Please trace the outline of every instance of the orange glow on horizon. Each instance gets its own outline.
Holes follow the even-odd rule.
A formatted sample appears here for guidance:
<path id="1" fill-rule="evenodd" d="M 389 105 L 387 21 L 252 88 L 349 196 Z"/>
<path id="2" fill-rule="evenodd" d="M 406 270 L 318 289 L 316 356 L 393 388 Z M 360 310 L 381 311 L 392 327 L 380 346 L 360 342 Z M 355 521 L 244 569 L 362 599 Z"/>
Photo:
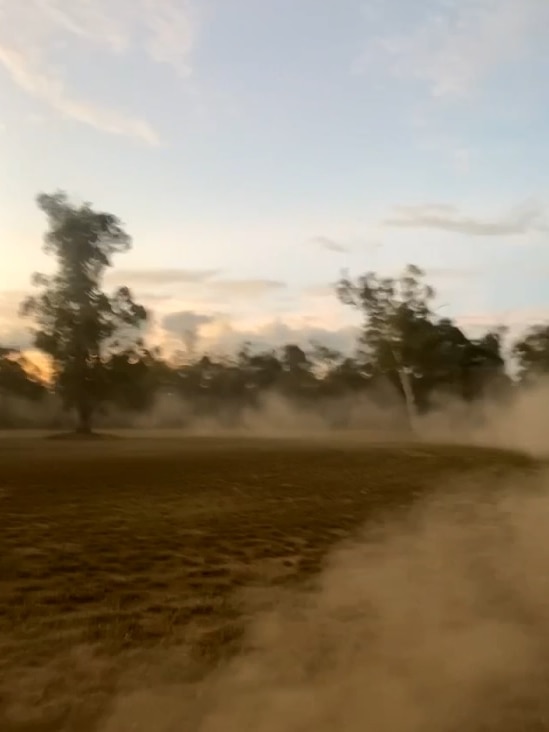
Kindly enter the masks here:
<path id="1" fill-rule="evenodd" d="M 21 354 L 25 360 L 27 371 L 34 376 L 42 381 L 49 383 L 51 382 L 53 373 L 52 367 L 50 359 L 41 352 L 35 349 L 31 349 L 27 350 L 23 350 Z"/>

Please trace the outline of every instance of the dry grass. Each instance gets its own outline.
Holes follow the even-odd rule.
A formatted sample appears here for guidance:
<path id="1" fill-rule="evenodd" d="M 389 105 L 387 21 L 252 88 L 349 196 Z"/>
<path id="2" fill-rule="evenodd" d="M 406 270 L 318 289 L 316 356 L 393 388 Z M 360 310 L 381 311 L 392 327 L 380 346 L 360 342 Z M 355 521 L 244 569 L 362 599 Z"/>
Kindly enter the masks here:
<path id="1" fill-rule="evenodd" d="M 244 623 L 239 601 L 240 591 L 245 587 L 296 582 L 314 576 L 332 545 L 384 511 L 407 506 L 415 497 L 452 474 L 474 471 L 506 472 L 533 467 L 529 458 L 495 450 L 410 445 L 366 447 L 339 444 L 233 440 L 122 440 L 82 443 L 58 441 L 3 439 L 0 446 L 0 728 L 4 731 L 92 730 L 116 688 L 121 668 L 143 648 L 179 647 L 185 650 L 189 675 L 201 673 L 237 648 Z"/>

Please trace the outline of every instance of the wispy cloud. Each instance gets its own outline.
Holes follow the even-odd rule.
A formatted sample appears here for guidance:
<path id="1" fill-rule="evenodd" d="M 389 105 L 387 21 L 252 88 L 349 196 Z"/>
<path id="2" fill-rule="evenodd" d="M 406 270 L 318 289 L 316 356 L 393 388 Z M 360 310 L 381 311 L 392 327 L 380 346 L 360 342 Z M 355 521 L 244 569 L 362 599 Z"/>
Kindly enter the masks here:
<path id="1" fill-rule="evenodd" d="M 311 243 L 325 250 L 336 253 L 349 253 L 349 248 L 332 238 L 325 236 L 315 236 L 310 239 L 310 243 Z"/>
<path id="2" fill-rule="evenodd" d="M 208 290 L 213 293 L 223 297 L 236 298 L 250 298 L 254 299 L 260 297 L 285 289 L 286 283 L 276 280 L 264 279 L 221 280 L 215 280 L 208 283 Z"/>
<path id="3" fill-rule="evenodd" d="M 380 58 L 393 75 L 404 78 L 414 78 L 425 83 L 434 97 L 455 97 L 464 96 L 487 80 L 505 64 L 512 62 L 539 44 L 545 43 L 549 27 L 549 5 L 546 0 L 463 0 L 456 2 L 445 0 L 418 0 L 417 8 L 420 12 L 420 20 L 416 25 L 403 28 L 396 33 L 390 31 L 379 35 L 357 64 L 358 70 L 379 69 Z M 387 13 L 395 1 L 387 0 L 384 6 Z"/>
<path id="4" fill-rule="evenodd" d="M 152 126 L 144 120 L 104 107 L 91 103 L 69 93 L 59 77 L 37 69 L 26 55 L 17 50 L 0 45 L 0 62 L 19 86 L 33 96 L 45 102 L 62 115 L 91 126 L 104 132 L 139 139 L 151 145 L 159 145 L 159 138 Z"/>
<path id="5" fill-rule="evenodd" d="M 167 288 L 172 292 L 174 287 L 186 287 L 188 293 L 205 301 L 231 299 L 254 299 L 286 289 L 286 283 L 276 280 L 261 278 L 233 279 L 220 279 L 221 270 L 209 269 L 120 269 L 108 274 L 109 282 L 124 284 L 134 288 L 161 288 L 165 294 Z"/>
<path id="6" fill-rule="evenodd" d="M 196 283 L 203 283 L 219 274 L 221 270 L 209 269 L 186 269 L 176 268 L 170 269 L 159 268 L 155 269 L 119 269 L 109 274 L 109 278 L 133 287 L 147 286 L 151 287 L 158 286 L 162 287 L 172 285 Z"/>
<path id="7" fill-rule="evenodd" d="M 291 343 L 295 344 L 305 349 L 310 348 L 313 343 L 318 343 L 337 350 L 349 355 L 356 347 L 360 329 L 354 326 L 328 328 L 319 323 L 290 323 L 276 318 L 255 328 L 246 328 L 237 323 L 233 324 L 227 323 L 214 337 L 217 346 L 229 352 L 233 351 L 245 341 L 264 348 L 278 347 Z"/>
<path id="8" fill-rule="evenodd" d="M 186 0 L 143 0 L 145 23 L 149 31 L 149 38 L 146 44 L 147 51 L 154 61 L 172 66 L 180 75 L 185 77 L 191 75 L 190 57 L 194 46 L 195 26 L 195 20 L 192 5 Z"/>
<path id="9" fill-rule="evenodd" d="M 469 313 L 465 313 L 456 317 L 456 323 L 467 331 L 471 336 L 478 336 L 491 329 L 502 326 L 507 329 L 509 339 L 513 340 L 522 334 L 534 324 L 547 324 L 549 320 L 549 308 L 525 308 L 523 309 L 499 310 Z"/>
<path id="10" fill-rule="evenodd" d="M 143 43 L 146 51 L 152 60 L 170 65 L 182 75 L 190 74 L 189 61 L 194 41 L 194 20 L 189 4 L 184 0 L 129 0 L 82 2 L 63 0 L 26 0 L 22 2 L 0 0 L 0 64 L 18 86 L 30 95 L 48 105 L 59 114 L 107 133 L 126 136 L 153 145 L 159 144 L 159 135 L 150 123 L 142 117 L 93 102 L 73 92 L 67 84 L 65 70 L 53 64 L 66 40 L 75 37 L 112 54 L 122 54 L 135 43 Z M 70 67 L 70 60 L 65 58 L 65 66 Z"/>
<path id="11" fill-rule="evenodd" d="M 512 236 L 524 234 L 535 231 L 546 231 L 548 227 L 543 208 L 534 204 L 528 204 L 517 208 L 508 215 L 493 219 L 478 218 L 462 214 L 454 206 L 430 204 L 419 206 L 399 206 L 394 209 L 394 214 L 386 219 L 383 223 L 389 227 L 413 229 L 420 228 L 429 228 L 475 236 Z"/>

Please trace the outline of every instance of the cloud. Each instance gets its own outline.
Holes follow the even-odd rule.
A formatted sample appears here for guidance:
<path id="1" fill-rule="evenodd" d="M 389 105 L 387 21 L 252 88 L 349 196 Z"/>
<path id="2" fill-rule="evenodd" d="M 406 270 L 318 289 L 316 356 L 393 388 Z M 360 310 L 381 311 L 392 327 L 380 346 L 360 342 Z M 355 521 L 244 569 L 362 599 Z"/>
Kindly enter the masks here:
<path id="1" fill-rule="evenodd" d="M 316 236 L 311 238 L 310 242 L 328 251 L 336 253 L 348 253 L 349 251 L 348 247 L 340 243 L 335 240 L 325 236 Z"/>
<path id="2" fill-rule="evenodd" d="M 511 236 L 524 234 L 534 231 L 547 231 L 548 227 L 544 219 L 544 211 L 540 206 L 530 204 L 518 208 L 509 215 L 495 219 L 481 219 L 463 215 L 453 206 L 441 205 L 399 206 L 394 209 L 394 215 L 388 218 L 383 222 L 385 226 L 396 228 L 431 228 L 468 235 L 479 236 Z"/>
<path id="3" fill-rule="evenodd" d="M 227 323 L 257 312 L 257 300 L 285 290 L 285 283 L 268 279 L 213 279 L 218 270 L 177 270 L 159 269 L 154 270 L 119 270 L 111 275 L 111 283 L 125 284 L 135 289 L 136 298 L 156 312 L 155 326 L 150 333 L 154 342 L 169 351 L 180 349 L 182 342 L 188 352 L 194 351 L 199 342 L 216 343 L 214 334 L 222 331 Z M 150 290 L 156 287 L 159 291 Z"/>
<path id="4" fill-rule="evenodd" d="M 61 115 L 108 133 L 137 139 L 151 145 L 159 144 L 159 135 L 148 121 L 139 116 L 92 102 L 72 92 L 66 84 L 65 73 L 53 61 L 64 49 L 67 42 L 74 38 L 112 54 L 122 55 L 136 42 L 142 42 L 151 60 L 171 65 L 180 75 L 190 74 L 189 58 L 193 47 L 194 31 L 194 17 L 187 2 L 179 0 L 119 0 L 115 4 L 104 0 L 90 2 L 75 2 L 67 0 L 27 0 L 19 3 L 12 0 L 0 0 L 0 64 L 18 86 L 30 95 L 45 103 Z M 66 57 L 66 66 L 70 68 L 70 59 Z"/>
<path id="5" fill-rule="evenodd" d="M 214 321 L 210 329 L 204 329 L 204 337 L 200 347 L 214 352 L 233 353 L 244 343 L 248 342 L 259 348 L 276 348 L 289 343 L 298 345 L 305 349 L 310 347 L 313 342 L 350 354 L 356 346 L 359 329 L 353 326 L 328 328 L 316 323 L 308 323 L 306 319 L 301 322 L 289 322 L 279 319 L 273 319 L 259 324 L 255 327 L 248 327 L 243 323 L 225 318 L 219 321 Z"/>
<path id="6" fill-rule="evenodd" d="M 350 353 L 356 346 L 360 329 L 354 326 L 335 328 L 326 328 L 319 325 L 293 325 L 277 320 L 263 326 L 258 332 L 249 334 L 248 340 L 267 344 L 281 345 L 288 343 L 294 343 L 303 347 L 308 347 L 313 343 L 319 343 L 328 347 Z"/>
<path id="7" fill-rule="evenodd" d="M 172 0 L 143 0 L 146 21 L 150 34 L 146 47 L 149 54 L 156 62 L 166 64 L 174 68 L 181 76 L 186 77 L 192 73 L 189 61 L 194 43 L 195 23 L 191 4 L 185 0 L 176 1 Z"/>
<path id="8" fill-rule="evenodd" d="M 213 294 L 223 297 L 249 298 L 254 299 L 285 289 L 286 285 L 283 281 L 264 279 L 250 279 L 232 280 L 229 279 L 225 280 L 214 280 L 207 283 L 208 290 Z"/>
<path id="9" fill-rule="evenodd" d="M 212 314 L 204 314 L 193 311 L 185 310 L 183 311 L 173 312 L 165 316 L 162 320 L 161 326 L 169 336 L 174 336 L 182 341 L 185 347 L 188 352 L 193 352 L 198 344 L 200 338 L 202 326 L 208 325 L 216 321 L 220 316 Z"/>
<path id="10" fill-rule="evenodd" d="M 505 310 L 481 311 L 461 314 L 455 317 L 455 322 L 467 332 L 470 337 L 477 337 L 489 330 L 501 326 L 507 328 L 507 341 L 511 342 L 519 337 L 534 324 L 549 324 L 549 308 L 528 308 Z"/>
<path id="11" fill-rule="evenodd" d="M 121 282 L 131 287 L 148 286 L 161 286 L 195 283 L 203 283 L 220 273 L 220 270 L 210 269 L 156 268 L 158 269 L 118 269 L 108 275 L 109 279 L 116 279 L 117 282 Z"/>
<path id="12" fill-rule="evenodd" d="M 161 268 L 157 269 L 119 269 L 109 274 L 109 280 L 138 288 L 143 286 L 150 287 L 165 287 L 182 285 L 193 286 L 193 294 L 198 294 L 197 287 L 200 291 L 200 295 L 207 299 L 216 298 L 235 298 L 254 299 L 284 289 L 287 285 L 282 281 L 260 278 L 238 279 L 216 279 L 222 270 L 210 269 L 174 269 Z"/>
<path id="13" fill-rule="evenodd" d="M 178 350 L 182 342 L 188 347 L 203 352 L 233 354 L 245 341 L 261 348 L 277 347 L 287 343 L 296 343 L 306 348 L 314 341 L 348 352 L 354 348 L 360 326 L 349 320 L 335 307 L 319 307 L 313 303 L 302 303 L 304 307 L 278 316 L 271 311 L 253 309 L 244 309 L 240 312 L 202 303 L 196 306 L 186 304 L 165 314 L 160 323 L 161 329 L 157 334 L 157 341 L 168 351 Z"/>
<path id="14" fill-rule="evenodd" d="M 23 53 L 0 45 L 0 62 L 19 86 L 33 96 L 45 102 L 62 115 L 91 126 L 104 132 L 140 139 L 151 145 L 156 145 L 160 142 L 157 134 L 146 121 L 107 108 L 92 104 L 67 93 L 61 80 L 50 74 L 37 70 Z"/>
<path id="15" fill-rule="evenodd" d="M 426 84 L 433 97 L 463 97 L 482 84 L 505 65 L 518 59 L 521 55 L 538 47 L 543 48 L 549 27 L 549 5 L 546 0 L 463 0 L 456 2 L 445 0 L 428 0 L 417 4 L 420 9 L 420 21 L 414 26 L 409 26 L 396 33 L 391 30 L 377 35 L 376 40 L 356 64 L 358 70 L 378 70 L 383 63 L 395 77 L 414 78 Z M 388 16 L 400 4 L 399 0 L 387 0 L 384 9 Z"/>
<path id="16" fill-rule="evenodd" d="M 527 308 L 508 310 L 501 310 L 489 311 L 465 314 L 457 316 L 456 320 L 463 324 L 488 326 L 492 326 L 496 324 L 505 325 L 511 327 L 529 327 L 530 325 L 549 321 L 549 307 L 544 308 Z"/>
<path id="17" fill-rule="evenodd" d="M 195 330 L 203 325 L 211 323 L 215 320 L 216 315 L 207 315 L 190 311 L 181 311 L 168 314 L 163 318 L 162 323 L 163 328 L 169 332 L 178 334 L 187 330 Z"/>

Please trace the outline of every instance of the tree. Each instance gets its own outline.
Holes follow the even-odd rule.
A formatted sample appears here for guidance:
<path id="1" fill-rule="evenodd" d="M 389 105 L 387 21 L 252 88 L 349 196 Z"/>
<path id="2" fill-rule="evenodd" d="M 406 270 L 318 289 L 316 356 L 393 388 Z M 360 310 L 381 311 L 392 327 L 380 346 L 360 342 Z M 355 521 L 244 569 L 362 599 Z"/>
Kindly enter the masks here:
<path id="1" fill-rule="evenodd" d="M 144 347 L 140 342 L 135 345 L 112 354 L 105 362 L 106 375 L 105 382 L 108 387 L 108 393 L 106 397 L 109 403 L 125 411 L 137 413 L 151 408 L 160 385 L 159 378 L 159 371 L 162 365 L 158 360 L 155 352 Z"/>
<path id="2" fill-rule="evenodd" d="M 275 350 L 254 350 L 253 346 L 249 343 L 245 343 L 238 352 L 237 357 L 237 366 L 242 372 L 245 385 L 247 390 L 252 393 L 266 391 L 275 387 L 279 382 L 283 368 Z"/>
<path id="3" fill-rule="evenodd" d="M 78 206 L 71 203 L 62 191 L 50 195 L 42 194 L 37 197 L 38 206 L 46 215 L 49 227 L 44 239 L 44 250 L 57 260 L 57 272 L 51 276 L 36 274 L 33 278 L 35 285 L 41 288 L 40 294 L 27 298 L 22 304 L 21 313 L 35 321 L 34 338 L 35 346 L 51 357 L 55 384 L 67 407 L 76 409 L 78 432 L 91 433 L 93 413 L 109 393 L 107 361 L 120 348 L 125 350 L 138 340 L 139 330 L 147 318 L 146 310 L 134 301 L 128 287 L 119 287 L 111 297 L 101 289 L 104 271 L 112 265 L 112 255 L 130 249 L 131 240 L 117 217 L 109 213 L 95 211 L 88 202 Z"/>
<path id="4" fill-rule="evenodd" d="M 424 409 L 428 408 L 431 394 L 435 391 L 441 391 L 468 401 L 484 396 L 487 385 L 502 385 L 504 378 L 504 361 L 501 355 L 501 332 L 491 330 L 479 339 L 469 339 L 457 325 L 448 317 L 432 321 L 426 328 L 426 336 L 422 343 L 422 351 L 418 356 L 418 371 L 422 377 L 416 381 L 416 390 L 420 406 Z"/>
<path id="5" fill-rule="evenodd" d="M 498 330 L 486 334 L 480 339 L 470 340 L 450 318 L 437 318 L 431 306 L 436 292 L 423 281 L 424 272 L 410 264 L 398 278 L 379 278 L 377 274 L 370 272 L 354 282 L 345 277 L 338 283 L 337 294 L 343 302 L 361 310 L 365 317 L 361 339 L 364 354 L 372 380 L 384 374 L 403 395 L 412 422 L 417 410 L 428 410 L 433 393 L 442 390 L 467 400 L 479 397 L 488 383 L 502 382 L 504 363 L 501 353 L 502 332 Z"/>
<path id="6" fill-rule="evenodd" d="M 337 295 L 343 303 L 361 310 L 365 317 L 362 334 L 360 339 L 372 376 L 385 375 L 399 390 L 404 398 L 412 423 L 415 401 L 412 385 L 413 379 L 422 376 L 420 364 L 425 342 L 431 333 L 432 312 L 430 304 L 435 295 L 434 290 L 423 282 L 424 271 L 413 265 L 408 265 L 398 278 L 381 278 L 372 271 L 358 278 L 356 283 L 344 276 L 337 284 Z"/>
<path id="7" fill-rule="evenodd" d="M 287 397 L 292 397 L 296 398 L 309 396 L 315 384 L 315 377 L 312 370 L 313 365 L 304 350 L 299 346 L 289 342 L 280 349 L 280 354 L 278 359 L 281 367 L 281 371 L 278 386 L 282 393 Z"/>

